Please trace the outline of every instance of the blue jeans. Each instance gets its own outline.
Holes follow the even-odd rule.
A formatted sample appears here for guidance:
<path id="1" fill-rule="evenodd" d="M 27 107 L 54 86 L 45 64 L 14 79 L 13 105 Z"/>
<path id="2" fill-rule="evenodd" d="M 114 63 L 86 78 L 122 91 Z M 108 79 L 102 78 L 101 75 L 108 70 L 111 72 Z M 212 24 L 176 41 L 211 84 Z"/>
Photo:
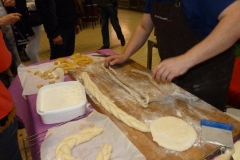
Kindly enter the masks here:
<path id="1" fill-rule="evenodd" d="M 17 138 L 18 124 L 17 119 L 15 118 L 13 123 L 5 130 L 1 133 L 0 134 L 0 160 L 22 160 L 22 159 L 18 144 L 18 136 Z"/>
<path id="2" fill-rule="evenodd" d="M 100 7 L 101 25 L 102 29 L 101 29 L 103 41 L 103 46 L 108 47 L 110 46 L 109 37 L 109 19 L 110 17 L 110 21 L 116 33 L 119 40 L 123 39 L 124 37 L 122 33 L 121 27 L 120 27 L 118 18 L 117 13 L 118 15 L 117 7 L 110 6 L 108 7 Z"/>

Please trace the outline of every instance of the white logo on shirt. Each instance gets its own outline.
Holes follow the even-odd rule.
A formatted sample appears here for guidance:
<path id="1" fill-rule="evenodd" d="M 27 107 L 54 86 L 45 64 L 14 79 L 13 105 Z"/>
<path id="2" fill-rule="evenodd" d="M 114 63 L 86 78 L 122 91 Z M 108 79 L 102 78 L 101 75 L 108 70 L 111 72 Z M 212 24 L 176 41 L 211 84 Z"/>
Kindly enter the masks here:
<path id="1" fill-rule="evenodd" d="M 167 22 L 171 22 L 173 21 L 165 17 L 160 17 L 162 16 L 155 15 L 155 19 L 156 18 L 167 21 Z"/>

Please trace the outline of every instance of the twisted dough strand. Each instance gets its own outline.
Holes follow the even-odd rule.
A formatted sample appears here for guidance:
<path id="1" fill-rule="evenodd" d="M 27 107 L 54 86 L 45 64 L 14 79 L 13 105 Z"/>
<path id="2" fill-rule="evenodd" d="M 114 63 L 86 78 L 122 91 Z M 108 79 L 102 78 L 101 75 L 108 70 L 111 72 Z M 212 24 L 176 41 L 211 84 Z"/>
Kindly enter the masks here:
<path id="1" fill-rule="evenodd" d="M 111 156 L 112 148 L 112 146 L 108 144 L 105 144 L 102 149 L 97 155 L 95 159 L 96 160 L 109 160 Z"/>
<path id="2" fill-rule="evenodd" d="M 115 75 L 115 76 L 107 69 L 103 66 L 103 65 L 102 63 L 102 68 L 103 68 L 105 72 L 107 72 L 111 79 L 124 89 L 128 92 L 129 92 L 132 97 L 138 102 L 141 107 L 146 108 L 148 107 L 149 97 L 145 95 L 144 95 L 141 93 L 136 92 L 136 90 L 131 87 L 119 77 L 115 71 L 111 68 L 110 69 Z M 143 97 L 144 99 L 140 98 Z"/>
<path id="3" fill-rule="evenodd" d="M 106 110 L 112 114 L 117 118 L 129 126 L 140 131 L 145 132 L 150 132 L 150 127 L 147 125 L 139 121 L 135 118 L 129 115 L 125 112 L 117 107 L 109 98 L 102 94 L 102 93 L 96 85 L 92 81 L 89 76 L 86 72 L 82 72 L 81 75 L 80 75 L 83 81 L 85 87 L 100 103 Z"/>
<path id="4" fill-rule="evenodd" d="M 145 72 L 139 70 L 133 69 L 132 68 L 131 72 L 141 74 L 147 76 L 154 87 L 155 87 L 163 94 L 169 94 L 173 92 L 173 88 L 171 87 L 171 83 L 163 83 L 160 85 L 154 81 L 154 78 L 153 80 L 152 76 Z"/>
<path id="5" fill-rule="evenodd" d="M 71 151 L 73 147 L 85 142 L 89 141 L 90 140 L 94 137 L 102 133 L 103 132 L 103 128 L 98 127 L 94 126 L 83 130 L 75 134 L 73 134 L 63 139 L 58 145 L 55 151 L 56 157 L 56 159 L 69 160 L 77 160 L 72 156 Z"/>

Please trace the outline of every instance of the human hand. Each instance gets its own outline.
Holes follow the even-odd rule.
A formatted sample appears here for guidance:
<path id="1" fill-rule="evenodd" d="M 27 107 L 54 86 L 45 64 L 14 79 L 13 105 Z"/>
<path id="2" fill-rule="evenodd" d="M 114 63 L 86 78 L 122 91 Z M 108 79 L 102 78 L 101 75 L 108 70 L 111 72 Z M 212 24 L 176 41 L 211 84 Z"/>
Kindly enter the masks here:
<path id="1" fill-rule="evenodd" d="M 107 69 L 109 66 L 110 64 L 111 66 L 116 64 L 120 64 L 124 62 L 129 58 L 127 57 L 122 54 L 118 55 L 117 53 L 116 55 L 112 55 L 106 58 L 105 57 L 104 64 L 104 65 Z"/>
<path id="2" fill-rule="evenodd" d="M 4 16 L 0 18 L 0 26 L 11 25 L 9 24 L 14 24 L 15 22 L 20 20 L 21 14 L 17 13 L 9 13 L 11 14 L 4 15 Z"/>
<path id="3" fill-rule="evenodd" d="M 154 68 L 153 73 L 153 79 L 154 77 L 157 81 L 158 82 L 162 81 L 163 82 L 170 82 L 175 78 L 180 76 L 186 73 L 189 69 L 190 68 L 187 61 L 183 58 L 180 56 L 176 57 L 175 57 L 164 60 Z"/>
<path id="4" fill-rule="evenodd" d="M 3 2 L 4 6 L 9 7 L 15 7 L 15 4 L 16 6 L 15 0 L 3 0 Z"/>
<path id="5" fill-rule="evenodd" d="M 58 36 L 57 37 L 53 39 L 53 44 L 58 45 L 62 45 L 63 44 L 63 40 L 61 36 L 60 35 Z"/>
<path id="6" fill-rule="evenodd" d="M 76 35 L 80 32 L 80 28 L 79 25 L 76 25 L 75 28 L 75 33 Z"/>

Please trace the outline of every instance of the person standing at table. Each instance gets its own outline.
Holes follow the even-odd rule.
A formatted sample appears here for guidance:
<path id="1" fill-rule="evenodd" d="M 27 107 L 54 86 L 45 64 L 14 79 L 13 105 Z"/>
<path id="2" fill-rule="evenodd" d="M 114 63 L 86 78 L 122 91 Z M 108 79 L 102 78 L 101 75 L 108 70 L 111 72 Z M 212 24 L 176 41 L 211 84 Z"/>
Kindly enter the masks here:
<path id="1" fill-rule="evenodd" d="M 118 5 L 117 0 L 99 0 L 100 13 L 101 23 L 101 30 L 103 42 L 103 46 L 99 49 L 106 49 L 110 47 L 109 34 L 109 19 L 117 35 L 117 37 L 120 41 L 122 46 L 126 45 L 125 44 L 125 39 L 120 26 L 118 16 Z"/>
<path id="2" fill-rule="evenodd" d="M 3 160 L 22 160 L 22 159 L 18 144 L 17 129 L 18 131 L 18 122 L 16 118 L 16 109 L 13 103 L 13 101 L 10 94 L 8 90 L 0 80 L 0 159 Z M 1 29 L 0 31 L 0 49 L 1 47 L 0 54 L 1 54 L 0 61 L 0 72 L 2 72 L 6 70 L 11 65 L 12 59 L 11 53 L 8 50 L 3 39 L 3 35 Z M 9 14 L 0 18 L 0 27 L 6 25 L 8 25 L 14 23 L 19 20 L 21 15 L 17 13 L 12 13 L 14 14 Z"/>
<path id="3" fill-rule="evenodd" d="M 26 0 L 27 4 L 27 8 L 29 13 L 29 22 L 31 27 L 34 32 L 35 33 L 33 37 L 32 36 L 26 46 L 25 51 L 27 55 L 30 59 L 31 64 L 32 63 L 36 63 L 40 61 L 39 58 L 38 54 L 40 47 L 41 34 L 43 29 L 41 16 L 40 15 L 36 8 L 35 1 L 36 0 Z"/>
<path id="4" fill-rule="evenodd" d="M 240 1 L 230 0 L 223 1 L 215 0 L 196 0 L 192 1 L 188 0 L 147 0 L 143 16 L 141 21 L 137 27 L 125 51 L 120 55 L 116 55 L 106 58 L 104 66 L 106 66 L 123 63 L 141 47 L 146 41 L 155 26 L 156 30 L 157 42 L 161 62 L 157 65 L 153 71 L 153 77 L 158 81 L 169 82 L 173 82 L 182 88 L 222 111 L 225 110 L 226 101 L 228 89 L 230 82 L 235 58 L 233 45 L 240 38 Z"/>
<path id="5" fill-rule="evenodd" d="M 44 28 L 48 38 L 49 39 L 50 49 L 51 50 L 50 57 L 51 60 L 54 59 L 61 57 L 69 56 L 73 54 L 74 53 L 75 41 L 75 34 L 78 34 L 80 30 L 79 26 L 78 15 L 76 9 L 76 4 L 75 0 L 35 0 L 36 6 L 41 16 L 43 23 Z"/>
<path id="6" fill-rule="evenodd" d="M 12 56 L 12 63 L 10 67 L 11 73 L 12 71 L 13 76 L 16 76 L 17 74 L 17 68 L 21 62 L 21 60 L 19 56 L 19 54 L 16 43 L 13 30 L 11 25 L 3 25 L 5 26 L 1 26 L 2 34 L 3 32 L 3 37 L 5 41 L 5 43 L 9 51 L 11 52 Z M 7 7 L 11 7 L 11 6 L 15 7 L 16 3 L 15 4 L 15 0 L 8 0 L 6 1 L 0 1 L 0 17 L 7 18 L 6 15 L 12 16 L 11 15 L 13 14 L 8 14 L 6 8 Z M 9 20 L 11 20 L 10 18 Z"/>

